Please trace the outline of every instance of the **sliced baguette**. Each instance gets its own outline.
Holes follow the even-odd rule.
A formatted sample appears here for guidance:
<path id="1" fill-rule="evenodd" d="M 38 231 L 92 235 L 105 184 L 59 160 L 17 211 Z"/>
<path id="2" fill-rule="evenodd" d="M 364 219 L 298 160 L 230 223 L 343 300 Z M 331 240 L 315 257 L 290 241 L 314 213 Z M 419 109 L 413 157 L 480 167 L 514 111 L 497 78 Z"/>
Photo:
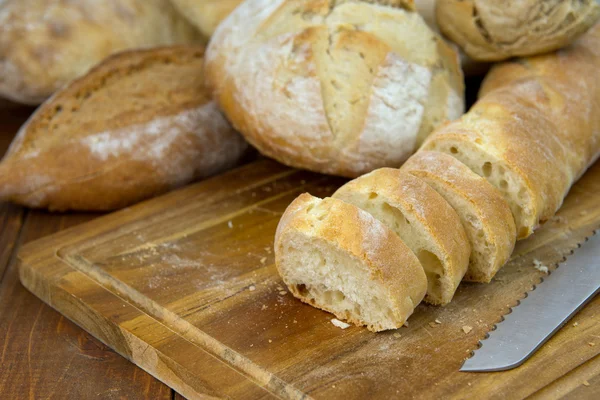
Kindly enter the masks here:
<path id="1" fill-rule="evenodd" d="M 327 198 L 323 200 L 307 194 L 303 194 L 290 204 L 279 223 L 275 239 L 275 254 L 278 271 L 294 296 L 307 303 L 332 313 L 338 318 L 360 325 L 365 325 L 372 331 L 400 328 L 423 298 L 427 287 L 425 274 L 416 257 L 393 232 L 367 213 L 354 206 L 335 199 Z"/>
<path id="2" fill-rule="evenodd" d="M 508 260 L 514 248 L 516 237 L 516 229 L 510 209 L 500 193 L 489 182 L 472 171 L 468 167 L 449 155 L 440 152 L 420 151 L 411 157 L 403 166 L 402 170 L 418 177 L 434 189 L 454 208 L 461 220 L 471 246 L 471 255 L 468 270 L 463 280 L 479 282 L 490 282 L 496 273 Z"/>
<path id="3" fill-rule="evenodd" d="M 511 209 L 517 229 L 517 239 L 523 239 L 531 235 L 538 226 L 552 216 L 560 206 L 564 196 L 574 179 L 569 169 L 561 167 L 568 164 L 568 154 L 558 138 L 557 127 L 547 115 L 517 96 L 509 94 L 515 90 L 508 88 L 502 88 L 488 94 L 478 101 L 462 118 L 443 127 L 430 136 L 421 149 L 444 152 L 456 158 L 479 175 L 484 177 L 501 192 Z M 523 84 L 517 81 L 515 85 Z"/>
<path id="4" fill-rule="evenodd" d="M 419 178 L 393 168 L 382 168 L 358 178 L 341 187 L 333 197 L 355 205 L 368 212 L 391 228 L 413 252 L 422 264 L 428 279 L 427 302 L 440 305 L 447 304 L 452 298 L 456 289 L 466 272 L 469 263 L 470 247 L 465 231 L 457 214 L 447 202 L 434 190 Z"/>

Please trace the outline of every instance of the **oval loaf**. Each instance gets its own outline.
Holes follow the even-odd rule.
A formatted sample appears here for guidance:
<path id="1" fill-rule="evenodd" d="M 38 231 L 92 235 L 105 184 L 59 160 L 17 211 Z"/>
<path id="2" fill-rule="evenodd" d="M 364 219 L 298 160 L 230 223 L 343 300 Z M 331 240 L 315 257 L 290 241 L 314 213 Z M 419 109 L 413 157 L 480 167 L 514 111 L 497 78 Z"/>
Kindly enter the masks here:
<path id="1" fill-rule="evenodd" d="M 204 88 L 202 72 L 203 48 L 183 46 L 126 52 L 113 56 L 57 93 L 39 108 L 21 129 L 0 166 L 0 197 L 26 206 L 56 210 L 106 210 L 120 208 L 185 184 L 193 180 L 214 174 L 235 165 L 247 149 L 247 144 L 222 116 Z"/>
<path id="2" fill-rule="evenodd" d="M 480 61 L 498 61 L 517 56 L 527 56 L 554 51 L 568 45 L 591 27 L 600 17 L 600 6 L 596 0 L 437 0 L 436 9 L 436 18 L 442 32 L 464 49 L 468 56 Z"/>
<path id="3" fill-rule="evenodd" d="M 168 0 L 84 0 L 68 1 L 46 0 L 5 0 L 0 2 L 0 97 L 6 97 L 14 101 L 35 105 L 39 104 L 69 81 L 84 74 L 92 67 L 111 54 L 128 49 L 179 44 L 202 43 L 201 35 L 184 18 L 179 15 Z"/>
<path id="4" fill-rule="evenodd" d="M 207 81 L 220 105 L 234 126 L 262 153 L 288 165 L 324 173 L 355 177 L 382 166 L 400 166 L 437 125 L 461 115 L 464 109 L 462 76 L 456 52 L 430 29 L 408 1 L 309 0 L 248 0 L 243 3 L 218 27 L 208 47 L 206 69 Z"/>

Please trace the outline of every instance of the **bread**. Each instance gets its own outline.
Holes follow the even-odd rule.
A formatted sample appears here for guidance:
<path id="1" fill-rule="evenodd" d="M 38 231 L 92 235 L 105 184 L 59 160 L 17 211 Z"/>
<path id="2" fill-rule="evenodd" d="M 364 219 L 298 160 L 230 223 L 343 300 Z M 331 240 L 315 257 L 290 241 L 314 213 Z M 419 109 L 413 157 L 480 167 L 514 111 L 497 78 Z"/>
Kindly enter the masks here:
<path id="1" fill-rule="evenodd" d="M 395 234 L 370 215 L 356 207 L 338 200 L 329 198 L 322 200 L 304 193 L 290 205 L 280 220 L 275 237 L 275 257 L 278 271 L 293 295 L 304 302 L 332 313 L 338 318 L 359 325 L 365 325 L 372 331 L 400 328 L 423 298 L 427 287 L 425 275 L 416 257 Z"/>
<path id="2" fill-rule="evenodd" d="M 444 153 L 425 151 L 419 151 L 403 165 L 402 170 L 416 176 L 424 181 L 441 195 L 454 209 L 461 220 L 471 246 L 471 254 L 468 270 L 463 280 L 479 282 L 490 282 L 496 273 L 508 260 L 513 251 L 516 239 L 516 229 L 510 209 L 500 193 L 485 179 L 476 174 L 465 165 L 454 158 Z"/>
<path id="3" fill-rule="evenodd" d="M 55 91 L 71 80 L 86 73 L 90 68 L 112 53 L 127 49 L 175 44 L 202 43 L 201 35 L 183 17 L 179 16 L 168 0 L 85 0 L 69 1 L 47 0 L 0 0 L 0 88 L 0 97 L 5 97 L 17 102 L 35 105 L 40 104 Z"/>
<path id="4" fill-rule="evenodd" d="M 242 137 L 236 133 L 220 113 L 203 86 L 203 48 L 182 46 L 127 52 L 113 56 L 57 93 L 39 108 L 21 129 L 0 166 L 0 198 L 31 207 L 59 210 L 109 210 L 123 207 L 233 166 L 248 147 Z"/>
<path id="5" fill-rule="evenodd" d="M 357 178 L 338 189 L 333 197 L 355 205 L 368 212 L 398 234 L 418 258 L 426 273 L 428 281 L 426 301 L 432 304 L 447 304 L 452 298 L 469 265 L 470 246 L 465 231 L 457 214 L 452 208 L 438 193 L 417 177 L 396 169 L 382 168 Z"/>
<path id="6" fill-rule="evenodd" d="M 179 11 L 183 15 L 207 37 L 211 37 L 216 28 L 243 0 L 170 0 Z"/>
<path id="7" fill-rule="evenodd" d="M 207 51 L 206 69 L 207 81 L 224 112 L 236 128 L 262 153 L 290 166 L 349 177 L 355 177 L 382 166 L 400 166 L 437 125 L 462 115 L 464 87 L 456 52 L 428 27 L 409 2 L 396 1 L 322 0 L 285 1 L 249 0 L 239 6 L 217 29 Z"/>
<path id="8" fill-rule="evenodd" d="M 527 238 L 539 224 L 551 218 L 558 209 L 572 184 L 600 154 L 600 124 L 596 117 L 600 112 L 600 83 L 597 78 L 597 71 L 600 65 L 600 24 L 596 26 L 574 45 L 557 53 L 520 60 L 518 68 L 512 63 L 496 66 L 483 86 L 481 99 L 461 119 L 443 127 L 428 138 L 422 149 L 442 151 L 457 158 L 500 190 L 511 207 L 517 228 L 517 238 Z"/>
<path id="9" fill-rule="evenodd" d="M 528 56 L 552 51 L 565 47 L 590 28 L 600 17 L 600 7 L 596 0 L 437 0 L 436 18 L 442 32 L 464 49 L 471 58 L 481 61 L 500 61 L 516 56 Z"/>

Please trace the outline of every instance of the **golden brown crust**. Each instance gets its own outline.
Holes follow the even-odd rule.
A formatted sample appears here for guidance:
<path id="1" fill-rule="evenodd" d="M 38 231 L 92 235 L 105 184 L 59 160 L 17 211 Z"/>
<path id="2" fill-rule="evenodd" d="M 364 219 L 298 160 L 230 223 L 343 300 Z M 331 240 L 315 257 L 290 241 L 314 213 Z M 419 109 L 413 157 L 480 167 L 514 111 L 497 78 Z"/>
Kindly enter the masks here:
<path id="1" fill-rule="evenodd" d="M 89 69 L 111 54 L 128 49 L 203 42 L 198 32 L 180 16 L 167 0 L 109 0 L 103 1 L 89 0 L 67 1 L 41 0 L 4 0 L 0 5 L 0 95 L 18 102 L 37 105 L 71 80 L 86 73 Z"/>
<path id="2" fill-rule="evenodd" d="M 237 129 L 264 154 L 288 165 L 320 172 L 353 177 L 382 166 L 400 166 L 434 127 L 448 119 L 456 119 L 464 110 L 462 75 L 456 52 L 427 27 L 418 14 L 393 7 L 372 6 L 361 1 L 331 2 L 325 0 L 292 2 L 284 1 L 251 0 L 242 4 L 215 32 L 207 53 L 207 81 L 221 107 Z M 402 29 L 419 41 L 414 43 L 404 43 Z"/>
<path id="3" fill-rule="evenodd" d="M 282 253 L 291 233 L 298 232 L 317 241 L 321 241 L 348 254 L 352 258 L 357 259 L 374 280 L 386 290 L 388 296 L 385 300 L 395 312 L 397 328 L 401 326 L 425 295 L 426 285 L 426 277 L 418 260 L 397 235 L 376 220 L 367 213 L 354 206 L 336 199 L 328 198 L 321 200 L 305 193 L 294 200 L 287 209 L 279 223 L 275 239 L 275 253 L 277 267 L 285 282 L 286 277 L 281 265 Z M 292 285 L 289 285 L 291 291 L 299 299 L 321 309 L 332 312 L 327 306 L 310 301 Z M 365 325 L 365 322 L 348 315 L 335 315 L 339 318 L 348 320 L 356 325 Z M 316 218 L 308 214 L 313 207 L 320 207 L 323 211 L 322 217 Z M 367 327 L 373 331 L 380 331 L 383 327 L 372 324 Z"/>
<path id="4" fill-rule="evenodd" d="M 410 173 L 420 178 L 435 188 L 440 187 L 444 189 L 438 191 L 442 195 L 446 191 L 463 199 L 470 207 L 469 211 L 476 217 L 478 221 L 467 221 L 463 219 L 463 223 L 475 223 L 485 236 L 485 240 L 492 245 L 493 251 L 486 265 L 473 265 L 472 261 L 464 278 L 466 281 L 489 282 L 509 258 L 513 250 L 516 239 L 516 228 L 511 211 L 499 192 L 486 180 L 473 172 L 468 167 L 449 155 L 439 152 L 419 151 L 403 165 L 402 170 Z"/>
<path id="5" fill-rule="evenodd" d="M 517 56 L 527 56 L 549 52 L 565 47 L 594 25 L 600 17 L 600 7 L 595 0 L 521 0 L 517 1 L 477 0 L 437 0 L 436 19 L 443 33 L 462 47 L 469 56 L 478 61 L 498 61 Z"/>
<path id="6" fill-rule="evenodd" d="M 41 106 L 22 128 L 0 165 L 0 196 L 23 205 L 58 210 L 105 210 L 123 207 L 234 165 L 244 152 L 246 144 L 221 115 L 204 88 L 202 76 L 203 48 L 181 46 L 127 52 L 113 56 L 62 90 Z"/>
<path id="7" fill-rule="evenodd" d="M 482 96 L 469 112 L 459 120 L 444 126 L 428 138 L 423 149 L 447 151 L 450 145 L 462 153 L 453 154 L 459 159 L 465 151 L 484 155 L 492 162 L 510 171 L 518 180 L 523 189 L 523 203 L 528 212 L 527 219 L 516 219 L 519 239 L 529 236 L 537 226 L 552 217 L 558 209 L 572 184 L 600 153 L 600 124 L 594 116 L 600 114 L 600 85 L 597 80 L 597 71 L 600 64 L 600 25 L 596 25 L 574 45 L 555 54 L 535 57 L 496 66 L 485 81 L 481 91 Z"/>
<path id="8" fill-rule="evenodd" d="M 443 285 L 441 299 L 437 299 L 428 294 L 425 300 L 434 304 L 447 304 L 452 298 L 455 291 L 466 272 L 469 263 L 470 247 L 467 237 L 459 217 L 449 204 L 439 194 L 420 179 L 398 169 L 382 168 L 355 179 L 338 189 L 332 197 L 351 202 L 353 198 L 358 192 L 369 197 L 371 192 L 384 199 L 388 205 L 399 210 L 412 225 L 420 225 L 426 233 L 430 240 L 429 246 L 437 252 L 444 269 Z"/>

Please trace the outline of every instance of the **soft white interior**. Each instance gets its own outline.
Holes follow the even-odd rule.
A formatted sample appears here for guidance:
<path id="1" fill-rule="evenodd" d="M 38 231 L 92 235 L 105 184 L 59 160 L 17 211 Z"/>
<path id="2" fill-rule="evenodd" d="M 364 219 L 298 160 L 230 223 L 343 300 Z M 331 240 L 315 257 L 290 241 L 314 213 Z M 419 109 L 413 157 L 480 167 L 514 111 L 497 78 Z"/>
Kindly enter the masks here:
<path id="1" fill-rule="evenodd" d="M 354 258 L 346 252 L 320 240 L 298 233 L 290 233 L 286 238 L 284 249 L 281 253 L 281 260 L 279 265 L 286 282 L 290 289 L 310 303 L 333 313 L 340 319 L 349 319 L 361 321 L 368 325 L 383 329 L 397 328 L 403 324 L 407 316 L 399 316 L 394 313 L 394 307 L 385 287 L 382 282 L 372 279 L 370 271 L 363 266 L 364 262 Z"/>
<path id="2" fill-rule="evenodd" d="M 523 183 L 518 174 L 514 173 L 501 161 L 496 159 L 492 159 L 488 154 L 482 151 L 478 151 L 476 147 L 472 148 L 467 148 L 463 142 L 456 143 L 452 140 L 437 140 L 429 143 L 427 150 L 434 150 L 446 153 L 452 156 L 466 165 L 477 174 L 485 178 L 495 187 L 499 190 L 510 207 L 512 213 L 517 227 L 517 236 L 521 238 L 529 236 L 537 224 L 536 216 L 532 208 L 533 202 L 533 198 L 532 194 Z"/>
<path id="3" fill-rule="evenodd" d="M 447 186 L 434 179 L 429 179 L 425 176 L 419 176 L 424 180 L 433 188 L 452 206 L 459 216 L 464 227 L 468 238 L 470 242 L 472 251 L 470 256 L 468 278 L 482 279 L 486 280 L 495 273 L 497 254 L 498 250 L 494 244 L 490 239 L 482 221 L 477 212 L 469 201 L 456 193 Z"/>
<path id="4" fill-rule="evenodd" d="M 445 275 L 440 249 L 436 247 L 436 242 L 417 219 L 404 215 L 402 211 L 386 202 L 383 197 L 374 192 L 368 193 L 354 192 L 350 195 L 343 195 L 338 198 L 355 205 L 368 212 L 398 234 L 405 244 L 410 248 L 420 261 L 426 274 L 428 284 L 426 301 L 436 304 L 443 303 L 444 293 L 448 290 L 453 290 L 452 280 Z"/>

